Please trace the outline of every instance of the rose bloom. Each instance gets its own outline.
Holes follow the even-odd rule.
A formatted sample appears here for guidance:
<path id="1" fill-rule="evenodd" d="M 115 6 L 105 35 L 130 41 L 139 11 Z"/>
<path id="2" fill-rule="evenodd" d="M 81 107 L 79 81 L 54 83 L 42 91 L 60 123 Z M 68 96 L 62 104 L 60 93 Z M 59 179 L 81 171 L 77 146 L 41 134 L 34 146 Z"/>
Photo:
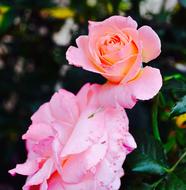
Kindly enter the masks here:
<path id="1" fill-rule="evenodd" d="M 143 26 L 137 30 L 137 24 L 131 17 L 113 16 L 101 22 L 89 22 L 89 34 L 81 36 L 76 40 L 77 48 L 72 46 L 67 50 L 66 57 L 70 64 L 82 67 L 86 70 L 98 73 L 108 79 L 107 85 L 102 87 L 107 89 L 106 95 L 111 91 L 112 99 L 119 99 L 123 96 L 130 95 L 126 98 L 133 103 L 123 102 L 123 107 L 131 108 L 135 103 L 137 99 L 145 100 L 153 97 L 159 90 L 162 85 L 162 78 L 159 70 L 148 66 L 143 67 L 142 61 L 146 63 L 156 58 L 161 53 L 161 43 L 157 34 L 148 26 Z"/>
<path id="2" fill-rule="evenodd" d="M 127 154 L 131 152 L 136 147 L 136 143 L 128 130 L 128 119 L 124 110 L 120 107 L 115 108 L 102 106 L 97 102 L 96 94 L 100 86 L 86 84 L 79 92 L 76 96 L 68 91 L 62 90 L 54 94 L 49 102 L 42 105 L 36 113 L 31 117 L 32 123 L 23 138 L 26 142 L 28 153 L 28 157 L 25 163 L 16 165 L 16 168 L 9 171 L 13 176 L 16 173 L 28 176 L 25 184 L 22 190 L 118 190 L 120 186 L 120 177 L 124 174 L 122 166 Z"/>

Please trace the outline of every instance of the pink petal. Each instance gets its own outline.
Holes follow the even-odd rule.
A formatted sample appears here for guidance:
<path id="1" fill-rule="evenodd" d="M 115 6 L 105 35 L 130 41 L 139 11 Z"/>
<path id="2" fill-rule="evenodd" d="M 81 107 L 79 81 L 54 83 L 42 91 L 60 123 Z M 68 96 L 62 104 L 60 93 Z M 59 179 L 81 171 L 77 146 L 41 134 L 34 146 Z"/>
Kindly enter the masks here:
<path id="1" fill-rule="evenodd" d="M 89 101 L 91 95 L 90 93 L 91 89 L 90 91 L 91 85 L 88 83 L 84 85 L 79 91 L 76 96 L 77 97 L 77 101 L 81 112 L 83 112 L 83 111 L 86 107 Z"/>
<path id="2" fill-rule="evenodd" d="M 98 98 L 100 102 L 101 105 L 106 106 L 110 106 L 115 107 L 119 105 L 125 108 L 129 108 L 130 109 L 136 104 L 137 100 L 147 100 L 152 98 L 157 94 L 160 89 L 162 85 L 162 78 L 159 69 L 157 69 L 150 67 L 146 67 L 142 69 L 141 70 L 137 76 L 137 77 L 125 84 L 113 84 L 108 82 L 102 86 L 99 95 L 98 93 Z"/>
<path id="3" fill-rule="evenodd" d="M 142 41 L 143 49 L 143 60 L 144 62 L 148 62 L 154 59 L 159 56 L 159 55 L 161 51 L 161 42 L 158 36 L 152 28 L 148 26 L 144 26 L 138 29 L 141 41 Z"/>
<path id="4" fill-rule="evenodd" d="M 71 183 L 64 184 L 64 189 L 67 190 L 97 190 L 96 188 L 95 179 L 94 181 L 93 177 L 87 177 L 83 179 L 84 180 L 78 183 L 71 184 Z"/>
<path id="5" fill-rule="evenodd" d="M 52 115 L 49 107 L 49 103 L 46 103 L 44 104 L 35 112 L 31 118 L 31 119 L 34 124 L 37 123 L 42 123 L 51 124 L 52 121 L 54 121 L 54 117 Z"/>
<path id="6" fill-rule="evenodd" d="M 74 66 L 85 68 L 83 69 L 88 70 L 94 72 L 98 72 L 97 70 L 92 63 L 92 59 L 89 50 L 88 43 L 88 36 L 79 36 L 76 41 L 78 48 L 71 46 L 68 49 L 66 53 L 66 58 L 69 62 L 69 64 L 76 65 Z"/>
<path id="7" fill-rule="evenodd" d="M 122 32 L 126 35 L 128 36 L 129 40 L 129 41 L 134 43 L 140 52 L 140 45 L 141 47 L 140 42 L 139 34 L 138 30 L 135 29 L 137 28 L 125 28 L 121 30 L 123 31 Z"/>
<path id="8" fill-rule="evenodd" d="M 27 181 L 25 185 L 25 186 L 29 186 L 41 184 L 50 177 L 51 174 L 53 169 L 53 161 L 50 159 L 48 159 L 44 164 L 40 170 L 31 177 Z"/>
<path id="9" fill-rule="evenodd" d="M 33 144 L 32 148 L 29 153 L 31 152 L 32 154 L 32 152 L 36 153 L 36 154 L 41 156 L 42 157 L 46 157 L 51 156 L 52 152 L 52 148 L 51 148 L 53 140 L 53 137 L 49 137 L 47 138 L 46 138 L 37 142 L 34 144 Z"/>
<path id="10" fill-rule="evenodd" d="M 62 176 L 62 172 L 63 174 L 62 170 L 62 166 L 61 162 L 60 153 L 62 149 L 63 145 L 62 147 L 61 144 L 59 140 L 58 139 L 54 139 L 52 146 L 53 150 L 54 163 L 57 171 L 58 171 L 61 176 Z"/>
<path id="11" fill-rule="evenodd" d="M 119 172 L 122 167 L 122 166 L 127 154 L 133 150 L 135 147 L 136 149 L 136 144 L 133 138 L 129 132 L 128 133 L 129 125 L 128 127 L 129 124 L 127 116 L 123 108 L 119 107 L 117 108 L 111 108 L 107 109 L 106 118 L 106 126 L 108 126 L 108 130 L 109 134 L 108 133 L 109 139 L 109 143 L 108 152 L 105 158 L 107 159 L 115 172 Z"/>
<path id="12" fill-rule="evenodd" d="M 62 149 L 64 145 L 65 145 L 69 138 L 73 130 L 74 125 L 72 128 L 72 126 L 68 127 L 70 126 L 66 123 L 60 122 L 61 123 L 55 122 L 54 121 L 52 125 L 54 132 L 55 130 L 55 139 L 53 139 L 59 141 L 60 145 L 61 143 L 61 147 Z"/>
<path id="13" fill-rule="evenodd" d="M 40 190 L 48 190 L 48 185 L 45 179 L 44 181 L 40 186 Z"/>
<path id="14" fill-rule="evenodd" d="M 57 174 L 57 172 L 53 174 L 48 181 L 48 190 L 64 190 L 64 188 L 62 180 L 60 176 L 60 175 Z"/>
<path id="15" fill-rule="evenodd" d="M 54 117 L 59 121 L 60 121 L 74 125 L 74 122 L 75 124 L 77 120 L 79 115 L 79 112 L 76 100 L 76 97 L 71 93 L 65 90 L 61 89 L 59 92 L 54 94 L 51 99 L 49 104 L 50 106 L 51 112 Z"/>
<path id="16" fill-rule="evenodd" d="M 80 111 L 83 112 L 89 104 L 90 105 L 97 106 L 99 107 L 97 99 L 97 94 L 98 94 L 100 89 L 100 85 L 96 84 L 91 85 L 88 83 L 84 85 L 79 91 L 76 96 Z"/>
<path id="17" fill-rule="evenodd" d="M 120 85 L 114 84 L 107 82 L 107 83 L 101 86 L 101 89 L 99 95 L 98 93 L 98 98 L 100 102 L 101 105 L 106 106 L 110 106 L 115 107 L 118 105 L 119 105 L 125 108 L 131 108 L 135 105 L 137 101 L 135 97 L 132 94 L 132 93 L 131 89 L 127 87 L 128 86 L 122 84 Z"/>
<path id="18" fill-rule="evenodd" d="M 44 139 L 44 138 L 48 138 L 49 136 L 53 136 L 53 131 L 49 125 L 42 123 L 38 124 L 34 124 L 30 125 L 29 129 L 28 130 L 22 137 L 22 139 L 29 139 L 34 141 L 38 141 Z"/>
<path id="19" fill-rule="evenodd" d="M 140 70 L 142 66 L 142 61 L 140 53 L 139 53 L 136 58 L 136 59 L 131 66 L 129 70 L 123 79 L 120 83 L 121 84 L 126 84 L 126 83 L 134 78 Z"/>
<path id="20" fill-rule="evenodd" d="M 101 137 L 102 137 L 104 129 L 104 115 L 103 110 L 99 109 L 101 108 L 90 107 L 82 113 L 76 125 L 74 130 L 71 135 L 62 152 L 61 155 L 63 157 L 73 154 L 77 154 L 82 152 L 89 148 L 93 143 L 97 142 L 97 140 Z"/>
<path id="21" fill-rule="evenodd" d="M 36 160 L 27 160 L 25 163 L 21 164 L 17 164 L 15 169 L 9 170 L 9 172 L 11 175 L 15 175 L 17 173 L 23 175 L 31 175 L 35 173 L 38 169 L 38 162 L 37 164 Z"/>
<path id="22" fill-rule="evenodd" d="M 22 190 L 40 190 L 40 185 L 35 185 L 31 186 L 33 185 L 29 186 L 26 186 L 27 181 L 32 177 L 30 176 L 28 176 L 26 180 L 26 182 L 24 186 L 23 185 Z"/>
<path id="23" fill-rule="evenodd" d="M 96 176 L 95 176 L 97 184 L 98 189 L 105 189 L 103 190 L 109 189 L 109 185 L 115 180 L 116 175 L 109 162 L 106 159 L 102 161 L 99 167 L 100 168 L 97 168 Z M 120 176 L 117 177 L 120 178 Z"/>
<path id="24" fill-rule="evenodd" d="M 115 83 L 119 83 L 121 80 L 121 83 L 125 83 L 135 76 L 139 70 L 142 64 L 141 60 L 139 56 L 140 55 L 133 55 L 124 60 L 122 60 L 107 68 L 105 68 L 106 73 L 102 74 L 105 78 L 107 78 L 110 82 Z"/>
<path id="25" fill-rule="evenodd" d="M 121 181 L 120 178 L 117 178 L 111 183 L 110 188 L 112 190 L 118 190 L 119 189 L 121 185 Z"/>
<path id="26" fill-rule="evenodd" d="M 94 29 L 94 30 L 98 28 L 91 28 L 93 27 L 97 27 L 99 26 L 103 28 L 103 30 L 106 26 L 106 29 L 109 25 L 110 28 L 114 28 L 114 29 L 116 28 L 121 30 L 125 28 L 132 28 L 136 29 L 137 28 L 137 24 L 135 20 L 133 20 L 130 16 L 126 17 L 122 16 L 113 16 L 109 17 L 109 18 L 99 22 L 89 21 L 89 32 Z"/>
<path id="27" fill-rule="evenodd" d="M 129 127 L 129 123 L 127 115 L 125 111 L 122 107 L 118 106 L 120 107 L 113 108 L 109 107 L 105 110 L 105 121 L 109 135 L 110 133 L 111 137 L 113 137 L 112 134 L 114 133 L 116 133 L 120 136 L 118 137 L 123 137 L 123 135 L 127 132 L 128 132 Z M 117 128 L 114 126 L 118 126 Z"/>
<path id="28" fill-rule="evenodd" d="M 89 170 L 94 167 L 103 160 L 107 150 L 108 143 L 106 133 L 99 141 L 99 142 L 95 144 L 85 152 L 78 155 L 73 156 L 68 159 L 63 168 L 63 180 L 68 183 L 77 183 L 82 180 L 85 175 L 89 172 L 91 172 Z"/>
<path id="29" fill-rule="evenodd" d="M 120 62 L 128 58 L 132 55 L 136 54 L 137 53 L 137 49 L 135 45 L 133 45 L 133 42 L 130 42 L 124 46 L 119 50 L 117 51 L 113 51 L 112 53 L 112 51 L 106 54 L 102 55 L 102 59 L 103 58 L 106 60 L 108 60 L 114 63 L 113 65 L 115 65 L 118 61 Z M 124 66 L 126 67 L 128 66 L 126 65 Z M 124 65 L 124 63 L 122 64 Z"/>
<path id="30" fill-rule="evenodd" d="M 127 85 L 129 85 L 130 89 L 131 89 L 132 93 L 136 98 L 136 99 L 143 100 L 147 100 L 152 98 L 157 94 L 160 89 L 162 85 L 162 77 L 160 72 L 159 69 L 156 69 L 148 66 L 144 68 L 143 68 L 140 73 L 135 80 L 130 81 Z"/>
<path id="31" fill-rule="evenodd" d="M 135 148 L 137 148 L 136 142 L 135 141 L 132 135 L 128 132 L 129 133 L 125 133 L 123 142 L 123 146 L 126 150 L 126 154 L 128 154 L 132 152 Z"/>

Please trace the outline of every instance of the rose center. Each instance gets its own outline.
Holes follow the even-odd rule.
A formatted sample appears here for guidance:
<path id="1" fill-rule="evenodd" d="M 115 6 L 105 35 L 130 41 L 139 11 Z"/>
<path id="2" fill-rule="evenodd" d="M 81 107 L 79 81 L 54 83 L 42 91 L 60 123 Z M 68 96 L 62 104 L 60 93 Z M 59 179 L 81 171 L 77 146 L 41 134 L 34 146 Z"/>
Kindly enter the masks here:
<path id="1" fill-rule="evenodd" d="M 124 35 L 116 34 L 108 34 L 108 35 L 101 37 L 98 43 L 99 58 L 100 58 L 102 64 L 104 64 L 101 66 L 111 66 L 117 62 L 121 55 L 121 51 L 128 42 L 128 37 Z"/>
<path id="2" fill-rule="evenodd" d="M 102 39 L 101 40 L 99 48 L 99 51 L 101 56 L 117 51 L 119 51 L 125 44 L 118 35 L 114 35 L 112 36 L 107 36 Z"/>

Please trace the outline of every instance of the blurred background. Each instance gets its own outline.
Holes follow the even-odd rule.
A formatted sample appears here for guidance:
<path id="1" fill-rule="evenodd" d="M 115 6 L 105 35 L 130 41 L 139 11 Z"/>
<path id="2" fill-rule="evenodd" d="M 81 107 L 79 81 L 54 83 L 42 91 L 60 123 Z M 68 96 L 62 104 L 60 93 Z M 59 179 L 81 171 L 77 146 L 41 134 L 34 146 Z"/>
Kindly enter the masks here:
<path id="1" fill-rule="evenodd" d="M 185 80 L 186 68 L 186 0 L 95 0 L 46 0 L 42 1 L 36 0 L 0 0 L 0 148 L 0 190 L 20 190 L 24 183 L 25 177 L 19 175 L 12 177 L 6 172 L 17 164 L 25 161 L 26 155 L 24 143 L 21 139 L 22 134 L 26 131 L 30 123 L 30 116 L 37 110 L 40 105 L 49 100 L 52 94 L 58 89 L 63 88 L 75 93 L 79 90 L 81 86 L 87 82 L 96 83 L 103 83 L 105 80 L 100 76 L 75 67 L 69 66 L 65 57 L 65 53 L 69 45 L 75 45 L 75 39 L 80 35 L 88 33 L 88 20 L 93 20 L 100 21 L 112 15 L 117 15 L 130 16 L 138 22 L 139 26 L 145 25 L 150 25 L 158 34 L 162 42 L 162 52 L 159 58 L 149 64 L 160 69 L 164 77 L 164 86 L 159 96 L 160 102 L 157 107 L 158 113 L 158 122 L 167 155 L 169 163 L 173 163 L 182 152 L 185 151 L 186 143 L 185 133 L 186 121 L 186 117 L 185 113 L 186 101 L 182 99 L 186 92 L 186 84 Z M 151 133 L 151 111 L 153 108 L 153 100 L 138 103 L 133 110 L 129 110 L 128 113 L 130 119 L 131 131 L 138 141 L 138 136 L 142 130 Z M 133 187 L 135 183 L 145 181 L 152 181 L 153 179 L 137 177 L 138 181 L 134 182 L 134 176 L 130 169 L 130 164 L 126 164 L 126 178 L 122 179 L 122 189 L 138 190 L 138 188 Z M 178 109 L 173 106 L 179 101 L 178 108 L 181 104 L 182 109 Z M 133 180 L 133 185 L 130 184 L 130 180 Z M 172 108 L 174 113 L 171 112 Z"/>

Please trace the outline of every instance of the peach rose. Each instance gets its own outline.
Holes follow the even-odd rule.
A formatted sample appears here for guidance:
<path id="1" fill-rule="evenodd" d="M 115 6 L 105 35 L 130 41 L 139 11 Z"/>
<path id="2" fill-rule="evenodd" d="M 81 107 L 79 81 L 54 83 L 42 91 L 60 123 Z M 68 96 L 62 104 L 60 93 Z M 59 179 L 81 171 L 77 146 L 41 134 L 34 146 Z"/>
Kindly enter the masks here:
<path id="1" fill-rule="evenodd" d="M 78 48 L 72 46 L 67 50 L 66 57 L 70 64 L 83 67 L 86 70 L 98 73 L 108 79 L 108 84 L 115 88 L 117 84 L 123 86 L 130 86 L 130 94 L 138 99 L 148 99 L 153 97 L 159 90 L 162 84 L 162 79 L 159 70 L 151 67 L 143 67 L 142 62 L 146 63 L 156 58 L 161 53 L 161 43 L 157 34 L 148 26 L 143 26 L 137 30 L 137 24 L 131 17 L 113 16 L 101 22 L 89 22 L 89 35 L 80 36 L 76 41 Z M 120 96 L 126 96 L 119 93 Z"/>
<path id="2" fill-rule="evenodd" d="M 23 164 L 18 164 L 15 169 L 8 171 L 13 175 L 17 173 L 28 176 L 26 183 L 23 188 L 25 190 L 118 190 L 120 186 L 120 178 L 123 174 L 122 165 L 125 159 L 126 155 L 136 148 L 136 144 L 133 138 L 128 131 L 128 120 L 125 111 L 120 107 L 117 108 L 100 106 L 96 98 L 96 94 L 100 87 L 96 85 L 91 86 L 87 83 L 76 96 L 69 92 L 62 90 L 54 94 L 50 101 L 41 106 L 37 112 L 32 117 L 32 123 L 27 132 L 23 135 L 23 139 L 26 140 L 28 155 L 27 161 Z"/>

